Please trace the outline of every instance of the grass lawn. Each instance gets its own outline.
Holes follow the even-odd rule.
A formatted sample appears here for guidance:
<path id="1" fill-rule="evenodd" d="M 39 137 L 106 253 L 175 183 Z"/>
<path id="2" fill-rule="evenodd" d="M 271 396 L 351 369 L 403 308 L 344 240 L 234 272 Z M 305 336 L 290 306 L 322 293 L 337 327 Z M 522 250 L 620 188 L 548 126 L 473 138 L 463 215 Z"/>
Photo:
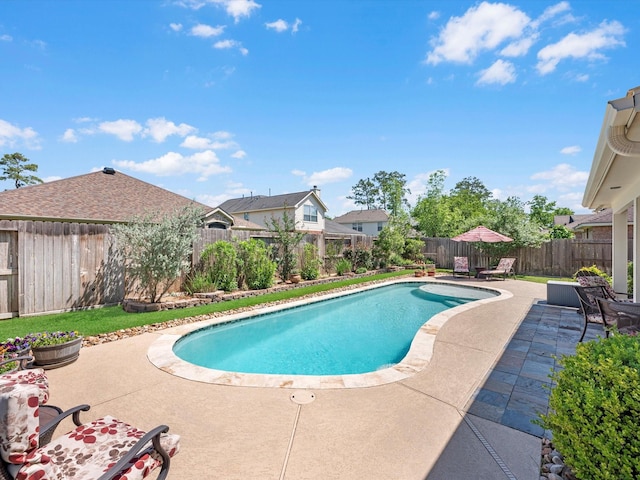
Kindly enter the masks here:
<path id="1" fill-rule="evenodd" d="M 306 295 L 323 292 L 342 287 L 378 280 L 382 280 L 399 276 L 414 275 L 412 270 L 397 271 L 356 278 L 350 277 L 330 283 L 308 285 L 293 289 L 234 300 L 214 303 L 197 307 L 134 314 L 125 312 L 121 306 L 116 306 L 29 317 L 18 317 L 0 321 L 0 339 L 12 338 L 42 331 L 60 331 L 75 330 L 85 336 L 90 336 L 117 331 L 123 329 L 165 322 L 173 320 L 231 310 L 271 302 L 298 298 Z M 544 283 L 548 280 L 572 280 L 561 278 L 518 276 L 519 280 L 531 281 Z M 449 273 L 449 269 L 439 271 Z"/>

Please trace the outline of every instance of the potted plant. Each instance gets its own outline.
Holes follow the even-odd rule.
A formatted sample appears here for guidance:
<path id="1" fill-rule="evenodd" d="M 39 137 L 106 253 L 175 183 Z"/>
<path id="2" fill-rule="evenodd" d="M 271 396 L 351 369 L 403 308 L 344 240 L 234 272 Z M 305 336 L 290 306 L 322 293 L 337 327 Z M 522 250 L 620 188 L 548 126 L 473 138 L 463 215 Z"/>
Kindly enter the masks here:
<path id="1" fill-rule="evenodd" d="M 71 363 L 78 358 L 83 338 L 77 331 L 40 332 L 30 335 L 26 337 L 31 347 L 31 351 L 34 358 L 34 364 L 46 368 L 54 368 Z"/>
<path id="2" fill-rule="evenodd" d="M 428 276 L 435 276 L 436 269 L 435 260 L 434 260 L 430 258 L 426 258 L 425 261 L 425 267 Z"/>
<path id="3" fill-rule="evenodd" d="M 289 278 L 290 282 L 296 284 L 300 282 L 302 278 L 301 275 L 300 271 L 297 269 L 293 269 L 290 274 Z"/>
<path id="4" fill-rule="evenodd" d="M 23 357 L 29 354 L 30 345 L 27 339 L 19 337 L 14 338 L 10 338 L 0 344 L 0 361 L 8 361 L 0 365 L 0 374 L 18 370 L 19 366 L 18 362 L 9 362 L 10 359 L 19 357 Z"/>

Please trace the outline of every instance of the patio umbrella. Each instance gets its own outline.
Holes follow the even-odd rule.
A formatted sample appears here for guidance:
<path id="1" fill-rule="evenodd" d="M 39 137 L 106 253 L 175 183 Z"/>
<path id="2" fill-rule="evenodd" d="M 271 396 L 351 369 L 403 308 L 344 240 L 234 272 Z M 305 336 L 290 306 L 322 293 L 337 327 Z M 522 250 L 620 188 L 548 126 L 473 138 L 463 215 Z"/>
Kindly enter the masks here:
<path id="1" fill-rule="evenodd" d="M 508 242 L 512 242 L 513 239 L 481 225 L 475 228 L 450 239 L 457 242 L 484 242 L 489 243 Z"/>

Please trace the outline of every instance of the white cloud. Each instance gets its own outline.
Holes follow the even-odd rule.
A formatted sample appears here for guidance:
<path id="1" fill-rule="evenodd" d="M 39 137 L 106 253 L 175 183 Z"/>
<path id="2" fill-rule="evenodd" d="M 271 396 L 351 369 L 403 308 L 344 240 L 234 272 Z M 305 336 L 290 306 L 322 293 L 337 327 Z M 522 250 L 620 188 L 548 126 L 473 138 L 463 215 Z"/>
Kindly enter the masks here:
<path id="1" fill-rule="evenodd" d="M 501 55 L 508 57 L 519 57 L 525 55 L 538 38 L 538 34 L 534 33 L 527 37 L 520 39 L 509 44 L 504 48 L 500 52 Z"/>
<path id="2" fill-rule="evenodd" d="M 4 120 L 0 119 L 0 146 L 15 147 L 13 146 L 23 145 L 28 148 L 36 150 L 40 149 L 40 140 L 36 131 L 32 127 L 20 128 Z"/>
<path id="3" fill-rule="evenodd" d="M 224 149 L 235 148 L 237 145 L 234 141 L 224 141 L 212 140 L 209 138 L 204 137 L 200 137 L 193 135 L 188 135 L 185 139 L 180 146 L 186 148 L 197 150 L 213 149 L 211 150 Z"/>
<path id="4" fill-rule="evenodd" d="M 339 182 L 347 179 L 352 176 L 353 172 L 350 168 L 340 167 L 333 168 L 318 172 L 314 172 L 309 176 L 304 175 L 304 180 L 309 186 L 318 185 L 326 185 L 326 184 Z M 294 170 L 295 173 L 300 171 Z"/>
<path id="5" fill-rule="evenodd" d="M 138 162 L 127 160 L 114 160 L 113 165 L 136 172 L 152 173 L 158 176 L 175 176 L 190 173 L 199 174 L 198 181 L 204 181 L 210 176 L 225 173 L 229 173 L 232 171 L 230 167 L 220 165 L 219 159 L 214 151 L 210 150 L 206 150 L 189 156 L 185 156 L 176 152 L 170 152 L 160 157 L 142 162 Z"/>
<path id="6" fill-rule="evenodd" d="M 222 40 L 215 43 L 213 47 L 217 49 L 225 49 L 238 48 L 242 55 L 248 55 L 248 50 L 243 47 L 241 43 L 235 40 Z"/>
<path id="7" fill-rule="evenodd" d="M 626 45 L 622 37 L 626 31 L 622 24 L 616 21 L 607 22 L 603 21 L 596 29 L 582 34 L 570 33 L 558 42 L 553 44 L 548 45 L 540 50 L 537 55 L 538 61 L 536 68 L 541 75 L 545 75 L 553 72 L 561 61 L 568 58 L 594 60 L 602 60 L 606 59 L 601 50 Z"/>
<path id="8" fill-rule="evenodd" d="M 407 199 L 411 205 L 415 205 L 420 197 L 426 193 L 429 179 L 436 170 L 431 171 L 417 174 L 412 179 L 407 182 L 407 187 L 411 193 L 407 195 Z M 444 171 L 445 177 L 449 177 L 450 173 L 450 169 L 446 168 L 441 169 L 437 169 Z"/>
<path id="9" fill-rule="evenodd" d="M 183 7 L 198 10 L 207 5 L 215 5 L 225 9 L 226 12 L 235 19 L 236 23 L 243 17 L 249 17 L 254 10 L 261 8 L 261 5 L 252 0 L 178 0 L 174 3 Z"/>
<path id="10" fill-rule="evenodd" d="M 42 179 L 44 183 L 46 183 L 54 181 L 60 180 L 64 177 L 56 176 L 48 176 L 44 178 L 42 178 Z"/>
<path id="11" fill-rule="evenodd" d="M 143 128 L 139 123 L 133 120 L 123 119 L 109 122 L 103 122 L 98 125 L 99 130 L 105 133 L 111 134 L 116 136 L 123 141 L 133 141 L 134 136 L 142 132 Z"/>
<path id="12" fill-rule="evenodd" d="M 228 140 L 232 138 L 233 134 L 229 132 L 225 131 L 216 131 L 210 136 L 213 138 L 217 140 Z"/>
<path id="13" fill-rule="evenodd" d="M 261 8 L 261 5 L 252 0 L 213 0 L 215 3 L 223 5 L 227 13 L 235 19 L 236 23 L 243 17 L 249 17 L 254 10 Z"/>
<path id="14" fill-rule="evenodd" d="M 299 29 L 299 27 L 303 22 L 299 19 L 297 17 L 294 23 L 290 24 L 286 21 L 282 19 L 279 19 L 273 22 L 264 23 L 267 29 L 274 30 L 279 33 L 286 31 L 290 29 L 292 33 L 296 33 Z"/>
<path id="15" fill-rule="evenodd" d="M 588 171 L 580 171 L 571 165 L 564 163 L 563 164 L 559 164 L 550 170 L 536 173 L 530 177 L 533 180 L 544 180 L 546 186 L 562 191 L 566 191 L 577 187 L 581 187 L 585 186 L 589 173 Z"/>
<path id="16" fill-rule="evenodd" d="M 426 63 L 436 65 L 443 61 L 462 63 L 471 63 L 481 51 L 494 49 L 503 42 L 521 37 L 530 20 L 526 14 L 513 6 L 502 3 L 493 3 L 483 2 L 478 5 L 467 10 L 463 16 L 450 18 L 438 37 L 431 40 L 433 48 L 427 55 Z"/>
<path id="17" fill-rule="evenodd" d="M 580 146 L 574 145 L 572 146 L 568 146 L 561 149 L 560 152 L 561 153 L 565 155 L 575 155 L 580 152 L 582 150 Z"/>
<path id="18" fill-rule="evenodd" d="M 191 28 L 190 34 L 202 38 L 206 38 L 218 36 L 224 32 L 225 26 L 218 26 L 214 27 L 204 24 L 198 24 Z"/>
<path id="19" fill-rule="evenodd" d="M 571 9 L 569 2 L 565 1 L 561 1 L 561 2 L 546 8 L 540 16 L 532 22 L 532 28 L 539 28 L 540 24 L 560 14 Z"/>
<path id="20" fill-rule="evenodd" d="M 587 74 L 578 74 L 575 76 L 575 80 L 579 82 L 585 82 L 589 80 L 590 76 Z"/>
<path id="21" fill-rule="evenodd" d="M 69 128 L 68 130 L 67 128 L 61 138 L 61 141 L 67 143 L 77 143 L 78 139 L 76 133 L 74 129 Z"/>
<path id="22" fill-rule="evenodd" d="M 243 150 L 239 150 L 237 151 L 230 156 L 233 158 L 238 159 L 242 159 L 246 157 L 247 155 L 245 151 Z"/>
<path id="23" fill-rule="evenodd" d="M 2 34 L 4 35 L 0 35 L 0 41 L 2 41 L 11 42 L 13 39 L 13 37 L 7 34 Z"/>
<path id="24" fill-rule="evenodd" d="M 174 31 L 177 32 L 179 32 L 183 29 L 183 25 L 179 23 L 170 23 L 169 27 Z"/>
<path id="25" fill-rule="evenodd" d="M 515 82 L 517 76 L 514 65 L 510 62 L 499 59 L 492 65 L 488 68 L 480 72 L 480 76 L 476 84 L 481 85 L 497 84 L 502 85 Z"/>
<path id="26" fill-rule="evenodd" d="M 306 176 L 306 172 L 298 169 L 295 169 L 291 171 L 291 174 L 295 176 L 299 176 L 303 177 Z"/>
<path id="27" fill-rule="evenodd" d="M 287 22 L 285 20 L 279 19 L 278 20 L 268 23 L 264 23 L 267 28 L 267 29 L 271 29 L 276 31 L 279 32 L 283 32 L 287 30 L 289 26 Z"/>
<path id="28" fill-rule="evenodd" d="M 142 134 L 145 136 L 151 136 L 156 142 L 161 143 L 165 141 L 168 136 L 177 135 L 183 137 L 197 130 L 196 128 L 184 123 L 177 125 L 174 122 L 168 121 L 163 117 L 156 118 L 150 119 L 146 122 L 147 127 Z"/>
<path id="29" fill-rule="evenodd" d="M 440 12 L 436 11 L 433 11 L 428 14 L 428 19 L 431 20 L 437 20 L 440 16 Z"/>

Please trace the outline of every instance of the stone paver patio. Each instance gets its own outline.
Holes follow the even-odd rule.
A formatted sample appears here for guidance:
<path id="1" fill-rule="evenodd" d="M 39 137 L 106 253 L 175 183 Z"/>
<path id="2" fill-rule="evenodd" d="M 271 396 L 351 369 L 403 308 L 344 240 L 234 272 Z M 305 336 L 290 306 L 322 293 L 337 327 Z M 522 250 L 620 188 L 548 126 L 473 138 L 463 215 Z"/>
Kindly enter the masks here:
<path id="1" fill-rule="evenodd" d="M 165 423 L 182 437 L 182 450 L 172 461 L 169 478 L 279 479 L 499 479 L 538 480 L 541 430 L 529 426 L 532 415 L 547 408 L 545 398 L 540 394 L 555 353 L 571 352 L 578 334 L 580 320 L 574 309 L 545 306 L 545 285 L 513 280 L 495 281 L 456 279 L 455 283 L 489 286 L 507 290 L 513 295 L 505 300 L 483 304 L 455 315 L 441 326 L 434 343 L 432 360 L 419 373 L 396 382 L 363 388 L 309 389 L 215 385 L 174 376 L 155 367 L 147 358 L 148 348 L 166 332 L 151 333 L 83 349 L 76 363 L 49 371 L 51 403 L 65 408 L 85 402 L 92 406 L 84 420 L 110 414 L 144 429 Z"/>

